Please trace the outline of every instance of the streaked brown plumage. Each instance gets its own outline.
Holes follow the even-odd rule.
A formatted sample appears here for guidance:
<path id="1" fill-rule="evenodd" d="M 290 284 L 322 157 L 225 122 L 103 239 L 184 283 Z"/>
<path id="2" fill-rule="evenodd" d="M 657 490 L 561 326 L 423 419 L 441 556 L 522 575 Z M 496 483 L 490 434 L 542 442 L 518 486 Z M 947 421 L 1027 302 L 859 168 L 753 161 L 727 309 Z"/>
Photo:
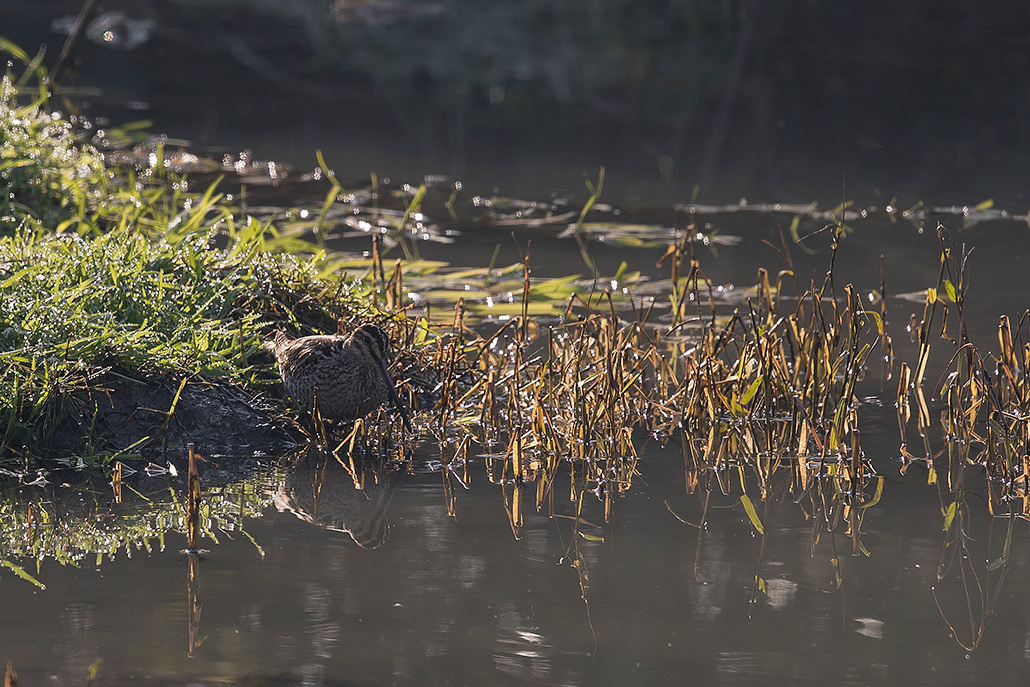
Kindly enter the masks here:
<path id="1" fill-rule="evenodd" d="M 319 413 L 323 418 L 336 421 L 350 422 L 371 412 L 388 400 L 392 400 L 401 414 L 406 427 L 410 428 L 410 424 L 394 388 L 386 368 L 389 340 L 384 330 L 376 325 L 366 324 L 359 327 L 349 336 L 314 335 L 291 339 L 279 331 L 273 340 L 263 345 L 274 354 L 288 394 L 305 410 L 313 411 L 316 398 Z"/>

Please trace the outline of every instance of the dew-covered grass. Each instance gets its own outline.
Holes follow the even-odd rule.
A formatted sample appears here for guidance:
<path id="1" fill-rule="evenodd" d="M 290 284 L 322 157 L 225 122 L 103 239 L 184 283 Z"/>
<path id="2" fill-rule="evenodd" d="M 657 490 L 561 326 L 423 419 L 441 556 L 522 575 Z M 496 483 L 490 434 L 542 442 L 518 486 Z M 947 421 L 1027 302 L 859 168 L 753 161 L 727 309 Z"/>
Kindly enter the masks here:
<path id="1" fill-rule="evenodd" d="M 32 91 L 32 101 L 25 103 L 26 78 L 17 79 L 9 72 L 0 81 L 0 226 L 20 225 L 61 231 L 93 214 L 106 197 L 111 180 L 102 156 L 97 150 L 76 140 L 66 119 L 46 108 L 46 91 Z M 0 48 L 18 50 L 5 43 Z M 16 56 L 25 57 L 19 50 Z"/>
<path id="2" fill-rule="evenodd" d="M 295 329 L 303 324 L 332 329 L 347 309 L 367 293 L 358 281 L 335 280 L 331 289 L 319 277 L 324 275 L 324 252 L 312 244 L 281 237 L 274 227 L 243 213 L 212 185 L 192 193 L 187 180 L 162 163 L 160 148 L 145 171 L 132 166 L 107 166 L 99 151 L 79 140 L 69 122 L 49 110 L 45 92 L 25 89 L 29 80 L 6 74 L 0 97 L 0 346 L 0 458 L 16 458 L 30 466 L 41 449 L 41 442 L 61 420 L 63 401 L 107 374 L 134 380 L 162 374 L 178 380 L 194 378 L 257 388 L 272 377 L 267 365 L 255 366 L 252 361 L 263 337 L 276 327 Z"/>

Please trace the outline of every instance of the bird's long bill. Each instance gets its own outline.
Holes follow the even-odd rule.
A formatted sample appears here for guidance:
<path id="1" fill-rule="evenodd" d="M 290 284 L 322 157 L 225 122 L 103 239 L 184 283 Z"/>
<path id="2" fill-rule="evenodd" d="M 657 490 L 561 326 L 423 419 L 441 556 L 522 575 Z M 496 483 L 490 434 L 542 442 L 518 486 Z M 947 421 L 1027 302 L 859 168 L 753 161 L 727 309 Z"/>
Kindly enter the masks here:
<path id="1" fill-rule="evenodd" d="M 376 360 L 379 370 L 382 375 L 387 387 L 391 401 L 400 414 L 405 427 L 409 432 L 413 432 L 406 410 L 401 401 L 397 393 L 392 379 L 389 374 L 383 361 L 377 357 Z"/>

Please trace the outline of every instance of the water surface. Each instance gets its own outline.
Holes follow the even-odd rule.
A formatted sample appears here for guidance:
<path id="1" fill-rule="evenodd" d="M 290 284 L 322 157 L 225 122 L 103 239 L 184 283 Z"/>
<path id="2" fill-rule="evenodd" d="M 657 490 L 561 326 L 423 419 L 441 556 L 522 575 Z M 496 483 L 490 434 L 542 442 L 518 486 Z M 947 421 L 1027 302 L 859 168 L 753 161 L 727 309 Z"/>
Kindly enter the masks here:
<path id="1" fill-rule="evenodd" d="M 771 501 L 763 515 L 768 534 L 764 549 L 735 496 L 714 496 L 700 549 L 696 529 L 679 520 L 698 522 L 703 496 L 684 492 L 682 463 L 674 451 L 651 450 L 644 457 L 639 481 L 605 525 L 598 504 L 589 505 L 583 516 L 600 525 L 593 540 L 574 537 L 567 520 L 526 512 L 521 541 L 512 538 L 499 486 L 490 482 L 479 460 L 470 466 L 466 489 L 457 491 L 457 517 L 449 517 L 439 474 L 416 470 L 394 485 L 386 509 L 390 536 L 377 548 L 361 548 L 348 532 L 324 528 L 268 504 L 261 517 L 241 520 L 256 545 L 238 532 L 222 531 L 199 562 L 195 588 L 201 611 L 191 652 L 185 538 L 169 533 L 162 549 L 118 553 L 98 566 L 85 559 L 76 567 L 46 562 L 38 572 L 46 591 L 6 576 L 2 640 L 24 683 L 81 684 L 91 662 L 102 657 L 102 684 L 177 684 L 549 684 L 576 685 L 656 684 L 884 684 L 1017 684 L 1026 657 L 1029 593 L 1018 582 L 1028 567 L 1026 525 L 1017 526 L 1008 578 L 1002 583 L 983 645 L 969 654 L 954 641 L 934 602 L 933 588 L 961 634 L 969 631 L 960 573 L 955 566 L 938 582 L 943 536 L 939 497 L 916 470 L 900 478 L 887 460 L 873 458 L 889 475 L 884 497 L 869 513 L 862 534 L 869 556 L 851 556 L 848 537 L 824 531 L 787 498 Z M 323 488 L 334 490 L 332 510 L 361 522 L 360 504 L 369 504 L 340 465 L 329 465 Z M 970 557 L 980 559 L 1003 526 L 973 507 L 968 529 L 975 539 Z M 295 489 L 306 477 L 255 478 L 252 488 L 270 493 L 292 478 Z M 891 454 L 895 440 L 882 434 L 867 449 L 875 456 Z M 585 596 L 569 554 L 577 550 L 589 583 Z M 766 593 L 753 593 L 755 574 L 766 579 Z M 556 513 L 569 515 L 573 507 L 557 498 Z M 834 557 L 840 563 L 841 587 L 835 584 Z M 984 601 L 971 589 L 972 603 Z"/>

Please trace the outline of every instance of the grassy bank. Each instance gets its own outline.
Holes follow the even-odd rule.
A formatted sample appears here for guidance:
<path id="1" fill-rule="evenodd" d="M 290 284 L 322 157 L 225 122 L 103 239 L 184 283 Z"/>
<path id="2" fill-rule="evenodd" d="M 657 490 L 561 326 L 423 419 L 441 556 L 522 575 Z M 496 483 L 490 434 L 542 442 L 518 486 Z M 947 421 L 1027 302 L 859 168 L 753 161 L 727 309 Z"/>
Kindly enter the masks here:
<path id="1" fill-rule="evenodd" d="M 349 318 L 357 300 L 368 293 L 356 281 L 325 295 L 319 276 L 323 255 L 314 245 L 279 237 L 274 227 L 245 215 L 213 186 L 191 193 L 187 180 L 164 164 L 160 148 L 145 169 L 134 166 L 108 167 L 101 152 L 81 141 L 67 121 L 48 109 L 47 91 L 34 87 L 32 78 L 6 74 L 0 96 L 0 389 L 0 458 L 30 464 L 46 450 L 76 398 L 89 398 L 100 380 L 142 381 L 162 376 L 181 384 L 185 380 L 216 381 L 254 392 L 271 379 L 268 367 L 251 364 L 263 337 L 276 327 L 295 329 L 301 322 L 331 329 L 338 318 Z"/>

